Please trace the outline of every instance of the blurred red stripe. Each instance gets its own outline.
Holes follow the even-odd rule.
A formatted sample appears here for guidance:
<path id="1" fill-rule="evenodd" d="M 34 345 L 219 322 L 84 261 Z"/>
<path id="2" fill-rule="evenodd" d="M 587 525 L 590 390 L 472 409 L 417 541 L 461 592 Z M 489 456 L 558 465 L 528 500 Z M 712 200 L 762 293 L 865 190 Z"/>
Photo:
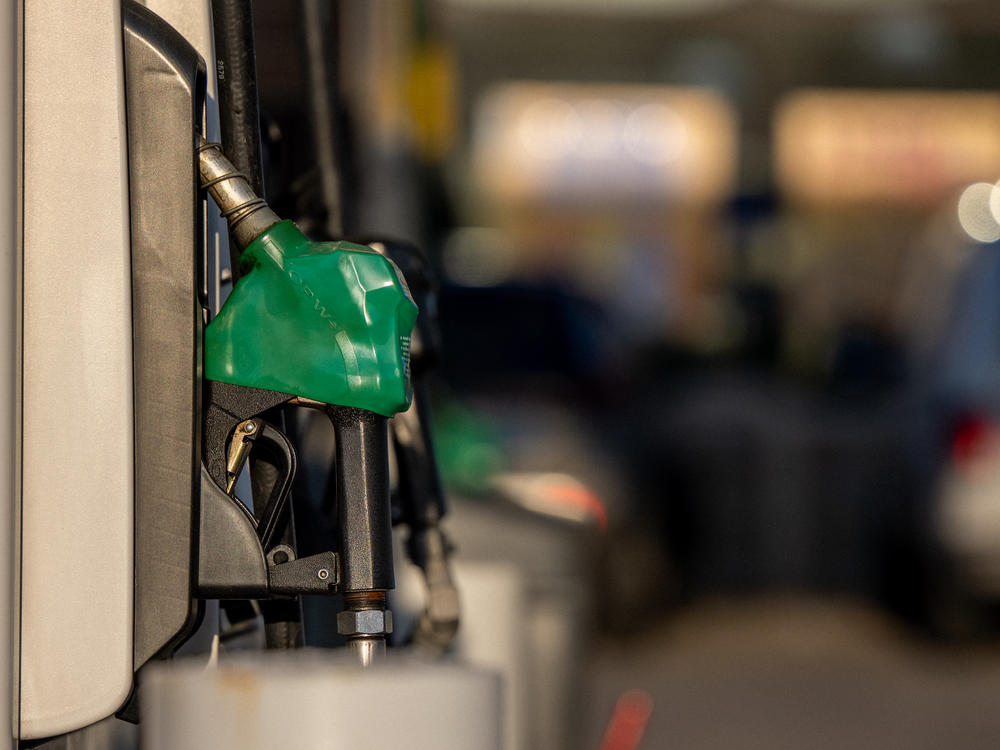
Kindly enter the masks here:
<path id="1" fill-rule="evenodd" d="M 629 690 L 621 695 L 616 704 L 599 750 L 637 750 L 653 711 L 653 700 L 647 692 L 640 690 Z"/>
<path id="2" fill-rule="evenodd" d="M 602 531 L 606 531 L 608 520 L 607 511 L 599 497 L 585 488 L 580 486 L 567 484 L 560 484 L 548 488 L 548 493 L 551 499 L 581 508 L 594 518 Z"/>

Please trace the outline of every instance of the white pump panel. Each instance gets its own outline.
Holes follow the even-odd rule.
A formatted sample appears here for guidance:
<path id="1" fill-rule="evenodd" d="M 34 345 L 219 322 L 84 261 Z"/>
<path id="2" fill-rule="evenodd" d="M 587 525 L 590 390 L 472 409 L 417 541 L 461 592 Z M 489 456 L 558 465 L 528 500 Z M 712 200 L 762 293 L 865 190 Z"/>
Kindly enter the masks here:
<path id="1" fill-rule="evenodd" d="M 47 737 L 87 725 L 111 714 L 127 699 L 132 677 L 133 541 L 133 429 L 129 229 L 121 0 L 32 0 L 23 4 L 23 194 L 21 419 L 22 425 L 19 572 L 15 597 L 20 606 L 15 627 L 15 658 L 19 660 L 20 681 L 14 716 L 21 738 Z"/>

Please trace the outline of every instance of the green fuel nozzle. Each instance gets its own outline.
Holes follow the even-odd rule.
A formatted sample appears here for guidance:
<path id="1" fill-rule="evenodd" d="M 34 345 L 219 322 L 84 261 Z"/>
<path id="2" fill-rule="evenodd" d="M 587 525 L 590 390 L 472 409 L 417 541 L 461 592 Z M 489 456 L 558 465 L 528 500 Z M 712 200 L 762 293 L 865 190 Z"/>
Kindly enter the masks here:
<path id="1" fill-rule="evenodd" d="M 361 408 L 387 417 L 407 409 L 412 395 L 409 377 L 409 344 L 418 311 L 401 274 L 391 261 L 367 247 L 347 242 L 312 242 L 290 221 L 283 221 L 253 192 L 246 179 L 222 153 L 218 146 L 201 139 L 198 148 L 201 180 L 228 221 L 232 237 L 243 251 L 240 260 L 242 275 L 225 304 L 205 330 L 205 376 L 211 380 L 282 392 L 331 405 Z"/>
<path id="2" fill-rule="evenodd" d="M 201 139 L 197 148 L 202 185 L 217 203 L 241 252 L 240 263 L 242 274 L 218 315 L 205 329 L 204 376 L 213 381 L 289 394 L 325 410 L 332 421 L 336 438 L 336 464 L 339 589 L 345 608 L 338 616 L 337 629 L 362 664 L 369 665 L 384 653 L 386 635 L 393 630 L 384 592 L 394 587 L 386 417 L 407 410 L 411 400 L 409 347 L 418 311 L 400 271 L 389 259 L 367 247 L 345 242 L 312 242 L 289 221 L 282 221 L 254 191 L 217 145 Z"/>

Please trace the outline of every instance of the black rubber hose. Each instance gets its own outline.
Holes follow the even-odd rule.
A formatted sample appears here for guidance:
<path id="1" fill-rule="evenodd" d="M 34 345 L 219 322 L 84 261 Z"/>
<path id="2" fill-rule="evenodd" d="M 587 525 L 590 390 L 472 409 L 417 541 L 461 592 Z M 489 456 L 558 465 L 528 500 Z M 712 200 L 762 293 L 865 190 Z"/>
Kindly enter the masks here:
<path id="1" fill-rule="evenodd" d="M 223 151 L 229 159 L 247 178 L 250 186 L 259 197 L 265 198 L 262 174 L 261 138 L 253 22 L 252 0 L 212 0 L 212 7 L 221 134 Z M 265 640 L 268 648 L 297 648 L 303 645 L 300 601 L 295 599 L 261 601 L 260 606 L 265 622 Z M 251 470 L 255 505 L 266 496 L 260 485 L 269 476 L 262 465 Z M 234 286 L 240 275 L 239 260 L 241 250 L 230 238 L 230 253 L 232 279 Z M 284 541 L 294 542 L 292 526 L 289 522 Z M 278 426 L 283 426 L 283 420 L 279 416 Z"/>
<path id="2" fill-rule="evenodd" d="M 339 21 L 336 5 L 332 9 L 326 0 L 300 0 L 300 25 L 308 106 L 314 149 L 319 175 L 322 200 L 325 211 L 325 230 L 329 239 L 342 237 L 344 233 L 344 203 L 342 171 L 338 154 L 339 139 L 344 135 L 337 122 L 338 78 L 337 51 L 339 47 Z"/>
<path id="3" fill-rule="evenodd" d="M 261 164 L 261 138 L 254 39 L 252 0 L 212 0 L 212 6 L 221 132 L 223 151 L 232 163 L 247 176 L 250 186 L 258 196 L 265 198 Z M 230 240 L 231 269 L 234 285 L 239 276 L 239 263 L 240 249 Z"/>

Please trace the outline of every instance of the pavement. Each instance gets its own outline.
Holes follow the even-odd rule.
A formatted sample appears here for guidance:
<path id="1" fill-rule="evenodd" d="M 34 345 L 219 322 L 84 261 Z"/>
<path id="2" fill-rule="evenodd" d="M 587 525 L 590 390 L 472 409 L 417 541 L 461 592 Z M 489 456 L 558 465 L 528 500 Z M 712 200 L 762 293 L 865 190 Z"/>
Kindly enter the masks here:
<path id="1" fill-rule="evenodd" d="M 873 607 L 854 600 L 793 597 L 707 600 L 663 619 L 633 638 L 607 638 L 598 643 L 591 662 L 586 700 L 585 748 L 598 748 L 618 697 L 627 690 L 642 690 L 652 699 L 652 713 L 638 749 L 718 750 L 845 749 L 994 749 L 1000 746 L 1000 643 L 950 646 L 922 639 Z"/>

